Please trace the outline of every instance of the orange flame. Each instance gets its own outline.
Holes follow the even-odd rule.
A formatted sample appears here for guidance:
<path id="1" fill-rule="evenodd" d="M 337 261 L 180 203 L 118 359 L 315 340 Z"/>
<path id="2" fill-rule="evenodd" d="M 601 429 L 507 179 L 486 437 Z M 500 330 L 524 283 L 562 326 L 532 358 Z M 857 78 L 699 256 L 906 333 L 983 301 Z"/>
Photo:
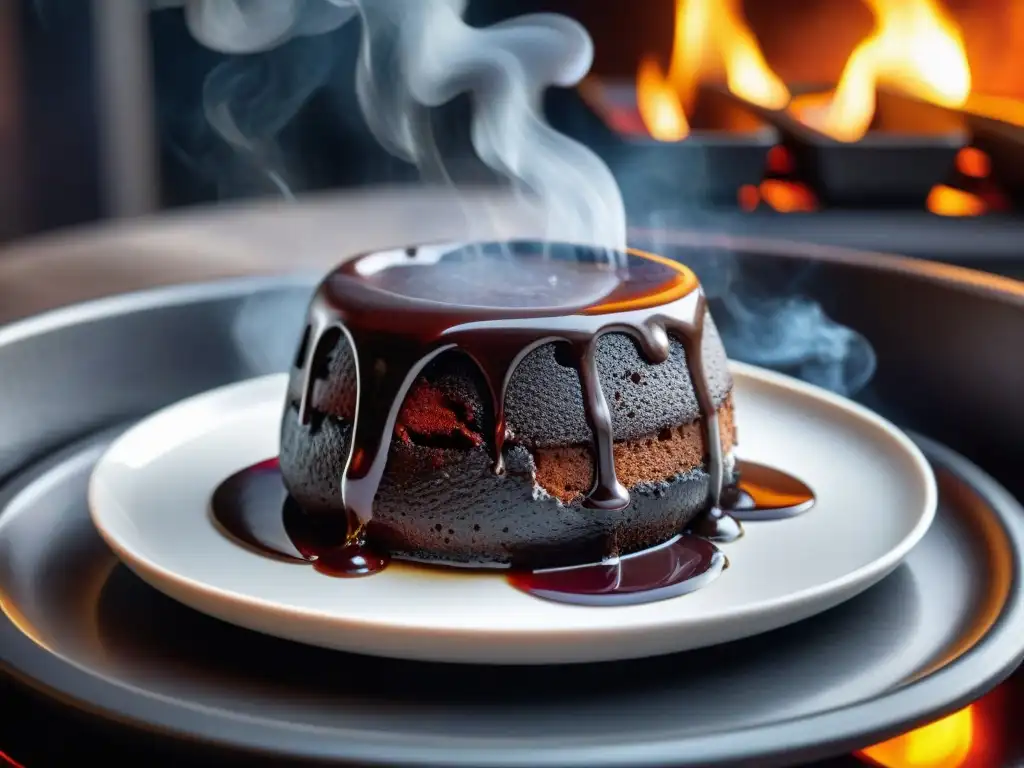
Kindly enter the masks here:
<path id="1" fill-rule="evenodd" d="M 970 755 L 974 733 L 973 706 L 968 707 L 940 720 L 859 752 L 857 756 L 867 762 L 886 768 L 962 768 Z"/>
<path id="2" fill-rule="evenodd" d="M 783 109 L 791 97 L 784 84 L 769 68 L 753 35 L 744 22 L 739 0 L 676 0 L 673 46 L 668 73 L 664 73 L 655 60 L 647 56 L 641 63 L 637 75 L 637 95 L 639 111 L 651 135 L 662 141 L 680 140 L 688 135 L 690 129 L 685 115 L 692 109 L 698 84 L 710 78 L 724 78 L 730 91 L 741 98 L 767 108 Z"/>
<path id="3" fill-rule="evenodd" d="M 833 96 L 825 106 L 806 101 L 794 104 L 794 111 L 801 120 L 842 141 L 857 141 L 866 133 L 874 115 L 876 86 L 886 85 L 931 103 L 953 108 L 962 107 L 967 101 L 971 88 L 971 75 L 960 28 L 941 8 L 935 0 L 867 0 L 875 15 L 876 25 L 873 33 L 854 50 L 847 62 Z"/>
<path id="4" fill-rule="evenodd" d="M 658 61 L 651 57 L 647 57 L 641 61 L 637 75 L 637 104 L 643 122 L 651 136 L 658 141 L 679 141 L 689 134 L 689 125 L 681 102 L 672 84 L 664 75 Z"/>
<path id="5" fill-rule="evenodd" d="M 974 194 L 945 185 L 936 185 L 930 191 L 926 201 L 927 210 L 938 215 L 949 217 L 972 217 L 984 214 L 988 208 L 984 199 Z"/>
<path id="6" fill-rule="evenodd" d="M 766 179 L 758 185 L 743 185 L 737 191 L 737 201 L 740 208 L 748 213 L 755 210 L 763 203 L 778 213 L 802 213 L 816 211 L 818 207 L 817 199 L 811 190 L 801 183 L 775 179 Z"/>

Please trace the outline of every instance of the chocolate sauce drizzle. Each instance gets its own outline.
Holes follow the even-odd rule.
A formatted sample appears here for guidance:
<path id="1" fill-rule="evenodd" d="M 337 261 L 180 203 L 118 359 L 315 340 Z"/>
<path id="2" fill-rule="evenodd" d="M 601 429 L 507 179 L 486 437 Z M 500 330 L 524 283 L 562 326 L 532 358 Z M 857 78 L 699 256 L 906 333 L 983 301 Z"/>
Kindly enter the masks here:
<path id="1" fill-rule="evenodd" d="M 356 360 L 357 394 L 350 456 L 341 482 L 343 502 L 358 532 L 371 520 L 373 499 L 384 470 L 389 442 L 398 413 L 410 387 L 424 367 L 442 352 L 457 348 L 473 359 L 483 374 L 494 409 L 493 464 L 496 472 L 503 472 L 502 455 L 506 434 L 504 402 L 507 387 L 518 363 L 537 347 L 554 341 L 571 345 L 573 365 L 579 377 L 587 420 L 594 438 L 595 483 L 583 502 L 585 507 L 613 511 L 626 508 L 630 495 L 615 476 L 612 419 L 596 366 L 596 343 L 608 332 L 627 333 L 636 340 L 649 363 L 663 362 L 669 355 L 669 332 L 683 343 L 703 423 L 713 506 L 719 506 L 724 466 L 718 419 L 701 355 L 706 302 L 695 275 L 684 266 L 656 256 L 630 251 L 630 269 L 612 273 L 615 285 L 599 299 L 572 306 L 546 307 L 482 307 L 462 306 L 395 294 L 374 284 L 361 269 L 365 259 L 381 259 L 382 253 L 364 256 L 344 264 L 321 283 L 311 303 L 309 335 L 301 367 L 304 373 L 299 410 L 300 423 L 310 426 L 315 383 L 338 330 L 346 335 Z"/>
<path id="2" fill-rule="evenodd" d="M 759 521 L 789 519 L 809 511 L 815 504 L 815 494 L 803 481 L 778 469 L 749 461 L 743 461 L 738 464 L 739 480 L 723 489 L 722 504 L 732 518 L 743 521 Z"/>
<path id="3" fill-rule="evenodd" d="M 672 335 L 682 343 L 701 416 L 710 484 L 709 509 L 676 538 L 651 549 L 598 563 L 509 574 L 509 581 L 520 590 L 547 599 L 586 604 L 622 604 L 657 600 L 691 591 L 716 578 L 729 563 L 713 542 L 732 541 L 744 532 L 736 517 L 752 520 L 785 517 L 805 511 L 813 504 L 813 493 L 797 479 L 758 464 L 741 468 L 739 486 L 724 487 L 724 458 L 718 417 L 702 355 L 706 301 L 695 276 L 685 267 L 657 256 L 630 250 L 627 269 L 593 262 L 583 283 L 589 298 L 566 305 L 564 290 L 548 291 L 553 302 L 545 306 L 530 306 L 548 287 L 497 306 L 475 306 L 417 295 L 419 275 L 405 270 L 406 290 L 392 290 L 393 269 L 417 263 L 437 264 L 446 248 L 426 248 L 369 254 L 342 265 L 320 284 L 311 302 L 297 364 L 303 375 L 297 419 L 310 430 L 318 429 L 320 415 L 313 406 L 317 381 L 326 375 L 329 354 L 343 334 L 355 359 L 357 386 L 350 451 L 340 483 L 346 520 L 305 514 L 288 496 L 275 458 L 227 478 L 212 499 L 212 516 L 224 531 L 247 546 L 286 560 L 310 563 L 321 572 L 337 576 L 362 576 L 385 568 L 389 556 L 374 551 L 364 540 L 399 411 L 414 380 L 435 357 L 456 348 L 475 362 L 483 375 L 495 415 L 491 445 L 494 472 L 504 473 L 502 457 L 507 434 L 505 400 L 507 387 L 519 363 L 536 348 L 553 342 L 569 346 L 567 358 L 578 374 L 586 418 L 594 439 L 594 483 L 583 503 L 588 508 L 615 511 L 627 508 L 631 497 L 616 475 L 612 416 L 598 374 L 596 349 L 599 338 L 610 331 L 631 335 L 650 364 L 666 361 Z M 560 265 L 547 261 L 537 266 L 555 285 Z M 579 263 L 561 263 L 563 277 L 580 278 Z M 573 248 L 573 259 L 596 252 Z"/>
<path id="4" fill-rule="evenodd" d="M 256 464 L 229 477 L 218 486 L 211 501 L 211 513 L 214 521 L 226 533 L 249 548 L 278 559 L 312 564 L 319 572 L 333 576 L 350 577 L 368 575 L 382 570 L 389 563 L 389 557 L 351 539 L 347 520 L 329 516 L 306 514 L 288 494 L 282 479 L 277 458 Z"/>

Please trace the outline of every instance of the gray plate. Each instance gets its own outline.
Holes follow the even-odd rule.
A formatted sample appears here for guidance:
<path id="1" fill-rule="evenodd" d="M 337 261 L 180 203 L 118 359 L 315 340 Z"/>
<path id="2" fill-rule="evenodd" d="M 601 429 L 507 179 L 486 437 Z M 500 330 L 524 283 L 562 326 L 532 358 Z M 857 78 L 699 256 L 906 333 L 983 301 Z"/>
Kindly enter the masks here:
<path id="1" fill-rule="evenodd" d="M 36 688 L 106 717 L 172 735 L 291 758 L 305 757 L 362 764 L 549 766 L 791 764 L 855 749 L 956 709 L 991 688 L 1013 670 L 1024 652 L 1024 598 L 1021 586 L 1024 510 L 988 476 L 949 450 L 921 440 L 938 473 L 942 502 L 935 526 L 905 564 L 880 585 L 837 609 L 791 628 L 707 650 L 627 663 L 545 668 L 469 668 L 370 659 L 310 648 L 241 630 L 193 612 L 145 586 L 114 559 L 90 525 L 84 493 L 90 469 L 106 445 L 132 418 L 190 394 L 245 377 L 284 369 L 292 353 L 311 283 L 257 280 L 158 291 L 65 310 L 0 332 L 0 522 L 0 658 L 10 672 Z"/>

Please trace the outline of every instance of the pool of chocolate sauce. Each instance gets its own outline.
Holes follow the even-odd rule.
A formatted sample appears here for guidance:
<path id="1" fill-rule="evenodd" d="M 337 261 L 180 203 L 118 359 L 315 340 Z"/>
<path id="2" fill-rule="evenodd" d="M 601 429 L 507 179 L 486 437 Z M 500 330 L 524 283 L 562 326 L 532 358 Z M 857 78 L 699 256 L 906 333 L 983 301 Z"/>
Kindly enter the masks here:
<path id="1" fill-rule="evenodd" d="M 503 473 L 505 387 L 522 358 L 543 343 L 565 344 L 580 380 L 585 414 L 594 439 L 594 485 L 583 501 L 584 507 L 615 511 L 629 506 L 629 492 L 616 477 L 611 414 L 601 386 L 595 351 L 598 338 L 612 331 L 632 336 L 651 365 L 668 357 L 670 334 L 683 343 L 704 430 L 710 486 L 709 509 L 675 538 L 649 550 L 598 563 L 527 572 L 513 570 L 508 577 L 515 587 L 543 598 L 585 604 L 620 604 L 652 601 L 691 591 L 715 579 L 727 563 L 716 544 L 735 540 L 744 532 L 738 520 L 775 519 L 807 510 L 814 497 L 800 481 L 770 468 L 748 465 L 749 483 L 726 489 L 721 434 L 701 355 L 706 303 L 695 274 L 676 262 L 636 251 L 614 252 L 561 243 L 506 242 L 428 246 L 365 254 L 341 265 L 320 283 L 312 300 L 296 363 L 304 377 L 297 418 L 307 429 L 317 428 L 312 393 L 338 332 L 343 332 L 355 353 L 358 393 L 349 460 L 341 479 L 346 514 L 327 520 L 303 513 L 288 496 L 274 459 L 229 477 L 213 495 L 213 519 L 236 540 L 272 556 L 311 563 L 318 571 L 337 576 L 365 576 L 386 568 L 389 554 L 375 551 L 365 533 L 372 529 L 373 502 L 385 465 L 397 415 L 414 380 L 429 362 L 446 350 L 459 349 L 477 364 L 487 385 L 496 419 L 490 443 L 494 472 Z"/>
<path id="2" fill-rule="evenodd" d="M 546 599 L 586 605 L 618 605 L 655 601 L 691 592 L 713 581 L 727 566 L 727 559 L 714 542 L 732 541 L 743 531 L 732 515 L 742 515 L 748 521 L 783 519 L 808 511 L 814 504 L 813 492 L 797 478 L 764 465 L 738 461 L 739 482 L 723 490 L 723 508 L 714 510 L 709 524 L 699 517 L 696 525 L 670 541 L 647 550 L 598 563 L 530 571 L 511 569 L 505 576 L 514 587 Z M 222 531 L 238 542 L 268 556 L 310 565 L 320 572 L 334 576 L 363 576 L 382 570 L 388 563 L 388 556 L 364 544 L 350 542 L 344 519 L 305 514 L 289 496 L 282 480 L 276 458 L 246 468 L 226 479 L 216 490 L 212 499 L 212 517 Z"/>

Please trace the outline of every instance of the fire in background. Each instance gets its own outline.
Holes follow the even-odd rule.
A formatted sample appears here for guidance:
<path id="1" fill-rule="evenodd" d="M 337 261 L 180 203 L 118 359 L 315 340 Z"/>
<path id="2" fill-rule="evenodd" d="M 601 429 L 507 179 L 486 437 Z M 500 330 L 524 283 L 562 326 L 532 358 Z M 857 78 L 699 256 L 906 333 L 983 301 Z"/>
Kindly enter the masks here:
<path id="1" fill-rule="evenodd" d="M 771 109 L 783 109 L 790 100 L 790 94 L 783 82 L 769 67 L 752 32 L 744 21 L 740 0 L 676 0 L 674 31 L 670 61 L 666 73 L 655 55 L 647 54 L 641 59 L 637 74 L 637 101 L 642 118 L 651 136 L 662 141 L 681 140 L 690 132 L 686 114 L 691 112 L 698 84 L 706 80 L 722 80 L 732 93 L 749 102 Z"/>
<path id="2" fill-rule="evenodd" d="M 1024 3 L 1014 0 L 656 0 L 639 5 L 629 4 L 639 34 L 614 46 L 602 44 L 601 29 L 630 22 L 620 15 L 603 24 L 595 19 L 598 42 L 597 75 L 636 79 L 638 108 L 650 135 L 671 142 L 686 138 L 696 85 L 703 82 L 724 83 L 735 96 L 769 109 L 790 109 L 796 116 L 840 141 L 860 140 L 872 122 L 875 87 L 889 87 L 935 104 L 981 112 L 1024 125 L 1024 69 L 1016 58 L 1024 56 Z M 651 17 L 665 30 L 657 35 Z"/>

